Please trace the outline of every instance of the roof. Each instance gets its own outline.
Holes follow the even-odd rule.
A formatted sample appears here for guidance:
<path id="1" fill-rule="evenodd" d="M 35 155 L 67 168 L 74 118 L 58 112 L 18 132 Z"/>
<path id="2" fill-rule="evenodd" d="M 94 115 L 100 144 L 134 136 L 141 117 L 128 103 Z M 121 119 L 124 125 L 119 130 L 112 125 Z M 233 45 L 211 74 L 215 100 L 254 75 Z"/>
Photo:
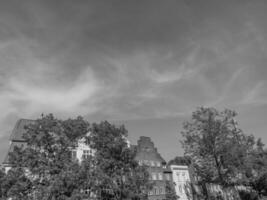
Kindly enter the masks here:
<path id="1" fill-rule="evenodd" d="M 24 137 L 23 139 L 23 134 L 26 133 L 25 126 L 29 125 L 35 122 L 35 120 L 25 119 L 19 119 L 16 123 L 11 135 L 10 140 L 13 141 L 25 141 Z"/>
<path id="2" fill-rule="evenodd" d="M 166 162 L 162 157 L 155 147 L 155 146 L 150 137 L 142 136 L 141 136 L 137 142 L 136 150 L 137 149 L 135 160 L 151 160 L 158 161 L 162 163 L 166 163 Z"/>
<path id="3" fill-rule="evenodd" d="M 190 163 L 190 158 L 188 157 L 182 156 L 178 156 L 176 157 L 172 160 L 168 162 L 168 165 L 180 165 L 189 166 L 191 162 Z"/>

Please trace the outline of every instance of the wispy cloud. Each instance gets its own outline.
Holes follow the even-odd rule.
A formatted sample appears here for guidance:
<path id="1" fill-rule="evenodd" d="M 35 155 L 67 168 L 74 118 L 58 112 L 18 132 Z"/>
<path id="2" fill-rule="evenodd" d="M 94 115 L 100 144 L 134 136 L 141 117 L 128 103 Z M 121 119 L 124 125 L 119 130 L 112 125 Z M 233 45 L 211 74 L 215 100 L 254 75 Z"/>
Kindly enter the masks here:
<path id="1" fill-rule="evenodd" d="M 252 105 L 257 105 L 261 106 L 263 105 L 267 105 L 267 91 L 266 93 L 267 82 L 265 81 L 261 81 L 259 82 L 251 88 L 249 88 L 249 90 L 245 96 L 241 103 L 243 104 Z"/>
<path id="2" fill-rule="evenodd" d="M 186 115 L 200 105 L 225 107 L 260 106 L 266 105 L 267 95 L 265 91 L 267 74 L 266 61 L 266 48 L 267 44 L 265 18 L 266 3 L 257 4 L 232 2 L 186 2 L 180 1 L 164 2 L 160 0 L 135 2 L 127 1 L 111 1 L 103 3 L 99 1 L 43 1 L 15 2 L 11 1 L 0 2 L 0 78 L 0 124 L 3 131 L 0 135 L 8 135 L 5 131 L 11 130 L 17 118 L 25 117 L 32 118 L 38 117 L 42 112 L 46 113 L 51 112 L 60 117 L 68 117 L 80 114 L 93 121 L 97 119 L 114 119 L 121 120 L 132 119 L 165 118 Z"/>

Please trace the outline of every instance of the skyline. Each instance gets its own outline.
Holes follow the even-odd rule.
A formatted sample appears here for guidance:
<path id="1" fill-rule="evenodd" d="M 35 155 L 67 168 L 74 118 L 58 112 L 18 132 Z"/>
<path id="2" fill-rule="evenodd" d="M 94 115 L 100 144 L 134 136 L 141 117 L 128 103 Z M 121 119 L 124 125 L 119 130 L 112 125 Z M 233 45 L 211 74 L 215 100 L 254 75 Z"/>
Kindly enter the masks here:
<path id="1" fill-rule="evenodd" d="M 80 114 L 91 123 L 106 120 L 116 123 L 124 123 L 129 132 L 129 138 L 132 143 L 136 143 L 137 138 L 142 135 L 151 137 L 162 156 L 167 160 L 183 153 L 179 141 L 183 121 L 189 120 L 192 112 L 199 106 L 206 106 L 220 109 L 229 108 L 238 112 L 237 120 L 245 133 L 261 137 L 267 145 L 266 127 L 267 109 L 267 54 L 267 26 L 265 20 L 266 16 L 267 2 L 263 0 L 249 1 L 232 1 L 206 0 L 199 2 L 189 0 L 173 1 L 144 0 L 139 2 L 126 0 L 94 1 L 74 1 L 30 0 L 25 2 L 11 0 L 0 2 L 0 85 L 0 153 L 0 160 L 3 160 L 9 146 L 8 139 L 17 119 L 22 118 L 35 119 L 43 113 L 52 113 L 59 118 L 75 117 Z"/>

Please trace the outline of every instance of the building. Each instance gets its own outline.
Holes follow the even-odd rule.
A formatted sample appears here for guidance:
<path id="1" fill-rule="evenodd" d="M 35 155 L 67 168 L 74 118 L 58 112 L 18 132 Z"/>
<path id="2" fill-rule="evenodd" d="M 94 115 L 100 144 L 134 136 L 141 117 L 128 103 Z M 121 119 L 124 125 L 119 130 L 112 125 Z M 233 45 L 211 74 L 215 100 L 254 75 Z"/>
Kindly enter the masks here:
<path id="1" fill-rule="evenodd" d="M 175 184 L 175 189 L 176 193 L 179 197 L 179 200 L 190 200 L 192 199 L 191 194 L 191 182 L 189 173 L 188 166 L 184 165 L 170 165 L 170 167 L 172 171 L 173 180 Z"/>
<path id="2" fill-rule="evenodd" d="M 189 200 L 193 199 L 192 194 L 192 184 L 193 182 L 192 171 L 190 163 L 190 159 L 187 158 L 182 156 L 177 156 L 177 157 L 170 161 L 168 164 L 172 171 L 173 180 L 175 184 L 175 189 L 176 193 L 179 197 L 179 199 L 184 200 Z"/>
<path id="3" fill-rule="evenodd" d="M 26 133 L 25 126 L 27 126 L 35 122 L 33 121 L 35 120 L 23 119 L 19 119 L 16 123 L 14 128 L 12 131 L 10 138 L 10 146 L 6 156 L 2 164 L 2 165 L 6 172 L 11 168 L 9 160 L 9 153 L 13 151 L 15 146 L 20 147 L 24 147 L 26 146 L 26 142 L 24 138 L 23 139 L 23 134 Z"/>
<path id="4" fill-rule="evenodd" d="M 137 143 L 136 149 L 137 153 L 135 158 L 139 163 L 140 165 L 144 165 L 148 166 L 148 170 L 150 175 L 150 179 L 154 182 L 153 189 L 148 193 L 149 200 L 162 200 L 166 199 L 166 182 L 169 181 L 173 187 L 172 173 L 171 169 L 167 166 L 165 161 L 158 152 L 154 145 L 154 144 L 149 137 L 141 136 Z"/>
<path id="5" fill-rule="evenodd" d="M 10 168 L 11 168 L 9 160 L 9 153 L 13 151 L 15 146 L 20 147 L 26 147 L 27 145 L 25 140 L 23 136 L 26 132 L 26 126 L 35 123 L 35 120 L 25 119 L 19 119 L 16 123 L 14 128 L 12 131 L 10 138 L 10 146 L 6 156 L 2 164 L 3 167 L 6 173 Z M 81 138 L 78 142 L 77 147 L 71 150 L 71 155 L 73 159 L 77 159 L 80 162 L 85 158 L 94 154 L 94 150 L 89 147 L 90 146 L 85 143 L 85 138 Z"/>
<path id="6" fill-rule="evenodd" d="M 87 158 L 94 155 L 95 154 L 95 150 L 94 150 L 87 144 L 86 143 L 85 138 L 80 138 L 82 139 L 79 139 L 76 147 L 71 150 L 71 156 L 74 161 L 75 159 L 79 161 L 80 163 L 83 159 L 87 159 Z M 91 133 L 87 133 L 87 137 L 89 134 Z"/>

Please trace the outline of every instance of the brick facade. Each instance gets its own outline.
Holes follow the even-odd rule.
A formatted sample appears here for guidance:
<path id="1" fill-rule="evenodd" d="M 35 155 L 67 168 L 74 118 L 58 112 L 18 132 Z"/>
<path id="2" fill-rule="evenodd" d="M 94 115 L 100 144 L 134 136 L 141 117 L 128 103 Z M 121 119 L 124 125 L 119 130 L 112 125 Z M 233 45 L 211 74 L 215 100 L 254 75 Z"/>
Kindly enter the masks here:
<path id="1" fill-rule="evenodd" d="M 150 176 L 150 178 L 153 182 L 154 183 L 153 188 L 148 194 L 149 200 L 162 200 L 166 199 L 166 181 L 170 181 L 171 185 L 173 183 L 172 178 L 172 173 L 171 169 L 166 166 L 166 162 L 165 161 L 158 152 L 150 138 L 148 137 L 141 136 L 137 143 L 136 149 L 137 151 L 136 158 L 135 158 L 139 163 L 141 165 L 147 165 Z"/>

